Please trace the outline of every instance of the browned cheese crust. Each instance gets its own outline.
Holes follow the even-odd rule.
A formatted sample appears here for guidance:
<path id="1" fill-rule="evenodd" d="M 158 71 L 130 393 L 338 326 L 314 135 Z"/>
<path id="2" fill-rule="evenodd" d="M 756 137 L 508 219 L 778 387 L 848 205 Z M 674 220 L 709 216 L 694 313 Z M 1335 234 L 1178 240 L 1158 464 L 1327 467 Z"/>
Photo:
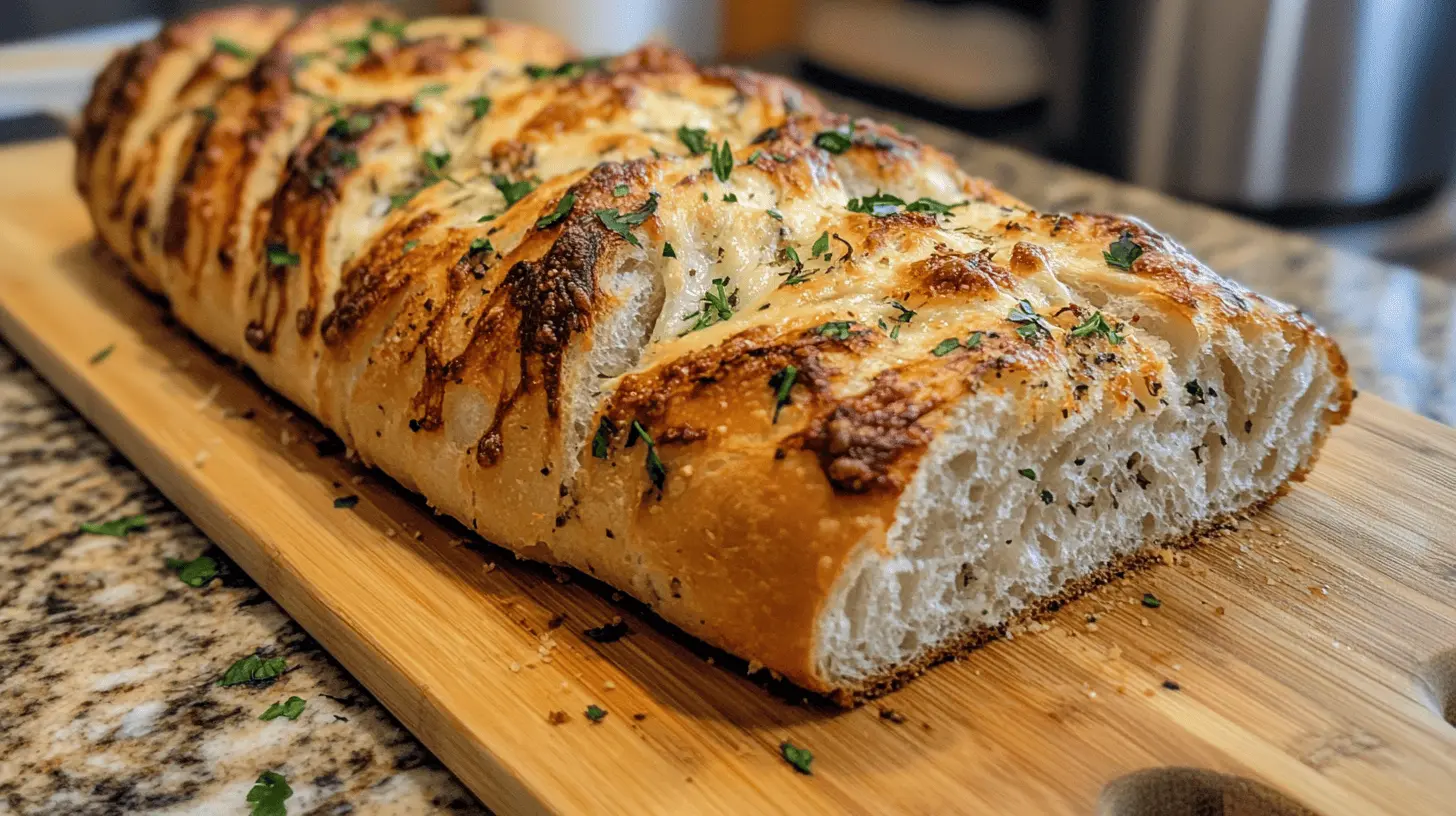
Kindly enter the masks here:
<path id="1" fill-rule="evenodd" d="M 537 29 L 478 17 L 404 21 L 387 7 L 351 5 L 298 16 L 287 10 L 246 6 L 202 13 L 115 57 L 98 78 L 77 135 L 77 185 L 104 240 L 144 286 L 165 296 L 183 323 L 332 428 L 353 450 L 491 540 L 531 557 L 572 565 L 632 593 L 684 629 L 819 691 L 833 690 L 813 670 L 814 621 L 851 550 L 885 538 L 907 484 L 952 407 L 972 394 L 1013 394 L 1031 418 L 1080 411 L 1087 387 L 1131 411 L 1159 400 L 1168 361 L 1138 337 L 1140 315 L 1111 315 L 1129 336 L 1115 347 L 1104 334 L 1071 336 L 1097 309 L 1055 285 L 1051 254 L 1096 266 L 1099 285 L 1152 296 L 1164 321 L 1260 327 L 1339 359 L 1333 343 L 1299 315 L 1214 276 L 1174 243 L 1137 222 L 1103 215 L 1038 213 L 895 129 L 830 113 L 789 81 L 733 70 L 699 68 L 674 51 L 651 46 L 611 60 L 579 62 L 561 39 Z M 1101 253 L 1124 236 L 1144 251 L 1125 271 L 1104 264 Z M 1023 300 L 1047 328 L 1029 341 L 1006 311 Z M 852 212 L 845 201 L 893 191 L 903 204 Z M 1341 421 L 1350 401 L 1348 382 L 1329 423 Z M 728 143 L 732 156 L 726 181 L 716 146 Z M 979 640 L 974 631 L 926 659 Z"/>

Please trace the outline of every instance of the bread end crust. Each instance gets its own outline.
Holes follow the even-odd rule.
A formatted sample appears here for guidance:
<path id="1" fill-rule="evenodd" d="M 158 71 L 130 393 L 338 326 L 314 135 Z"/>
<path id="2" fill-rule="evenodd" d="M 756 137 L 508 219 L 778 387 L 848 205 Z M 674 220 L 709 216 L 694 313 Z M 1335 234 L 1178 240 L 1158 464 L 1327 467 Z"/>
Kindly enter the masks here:
<path id="1" fill-rule="evenodd" d="M 884 673 L 871 677 L 855 688 L 840 688 L 825 694 L 826 699 L 843 708 L 853 708 L 897 690 L 939 664 L 960 658 L 1004 636 L 1010 628 L 1050 618 L 1065 605 L 1130 574 L 1163 562 L 1162 551 L 1172 549 L 1187 550 L 1235 528 L 1238 521 L 1249 517 L 1278 500 L 1287 490 L 1287 484 L 1274 494 L 1245 509 L 1225 514 L 1197 525 L 1194 530 L 1181 538 L 1147 543 L 1138 550 L 1115 559 L 1090 573 L 1069 581 L 1057 594 L 1043 597 L 1010 619 L 995 626 L 976 626 L 948 639 L 915 659 Z"/>

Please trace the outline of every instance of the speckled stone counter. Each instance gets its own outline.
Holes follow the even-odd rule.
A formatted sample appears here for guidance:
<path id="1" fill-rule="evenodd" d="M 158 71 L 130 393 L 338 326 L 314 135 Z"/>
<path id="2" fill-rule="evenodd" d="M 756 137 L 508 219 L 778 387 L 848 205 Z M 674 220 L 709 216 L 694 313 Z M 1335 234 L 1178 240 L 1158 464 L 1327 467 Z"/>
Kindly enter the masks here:
<path id="1" fill-rule="evenodd" d="M 7 348 L 0 344 L 0 716 L 0 813 L 247 813 L 246 795 L 261 772 L 281 772 L 295 791 L 287 813 L 360 813 L 485 812 L 478 802 L 266 596 L 241 574 Z M 1226 216 L 907 120 L 906 129 L 955 154 L 963 165 L 1046 210 L 1117 210 L 1140 216 L 1183 242 L 1215 269 L 1256 289 L 1305 308 L 1343 344 L 1361 388 L 1446 422 L 1456 422 L 1456 298 L 1450 285 Z M 232 662 L 257 650 L 286 659 L 290 671 L 269 683 L 221 688 L 215 683 Z M 189 559 L 205 552 L 222 563 L 222 579 L 197 589 L 185 584 L 164 563 L 168 557 Z M 149 529 L 121 538 L 79 533 L 78 525 L 138 513 L 149 516 Z M 270 703 L 301 696 L 307 705 L 299 719 L 258 720 Z M 842 109 L 864 109 L 833 99 Z"/>
<path id="2" fill-rule="evenodd" d="M 0 345 L 0 692 L 0 813 L 57 814 L 249 813 L 244 797 L 263 771 L 282 773 L 296 793 L 286 804 L 293 814 L 486 813 L 485 809 L 361 687 L 4 345 Z M 270 682 L 219 688 L 217 681 L 234 661 L 256 651 L 286 659 L 289 671 Z M 166 557 L 190 559 L 205 553 L 220 563 L 221 579 L 193 589 L 166 567 Z M 81 533 L 78 525 L 145 513 L 149 529 L 119 537 Z M 269 705 L 295 695 L 307 703 L 298 719 L 259 720 Z"/>

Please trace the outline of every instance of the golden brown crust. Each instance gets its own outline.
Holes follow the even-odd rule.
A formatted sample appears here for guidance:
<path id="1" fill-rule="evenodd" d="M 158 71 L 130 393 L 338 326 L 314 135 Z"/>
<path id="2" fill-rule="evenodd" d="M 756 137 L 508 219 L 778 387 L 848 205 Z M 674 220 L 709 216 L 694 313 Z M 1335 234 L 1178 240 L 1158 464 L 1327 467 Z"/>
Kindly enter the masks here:
<path id="1" fill-rule="evenodd" d="M 815 689 L 831 689 L 814 665 L 815 633 L 830 592 L 855 553 L 883 551 L 904 494 L 956 408 L 976 395 L 1009 394 L 1029 425 L 1096 412 L 1157 412 L 1174 390 L 1175 344 L 1205 347 L 1242 333 L 1279 335 L 1290 349 L 1317 349 L 1344 378 L 1339 350 L 1301 316 L 1211 274 L 1174 243 L 1130 218 L 1040 213 L 957 168 L 951 158 L 883 125 L 831 113 L 790 81 L 732 69 L 700 69 L 679 53 L 653 45 L 611 60 L 575 62 L 563 41 L 535 28 L 474 17 L 405 21 L 384 7 L 352 4 L 308 14 L 241 6 L 197 16 L 116 57 L 99 76 L 77 134 L 77 183 L 104 241 L 200 335 L 331 426 L 352 449 L 500 545 L 588 571 L 642 598 L 679 626 Z M 1118 240 L 1135 242 L 1143 253 L 1120 270 L 1102 256 Z M 1104 309 L 1126 337 L 1073 332 Z M 1343 418 L 1352 392 L 1344 379 L 1318 434 Z"/>

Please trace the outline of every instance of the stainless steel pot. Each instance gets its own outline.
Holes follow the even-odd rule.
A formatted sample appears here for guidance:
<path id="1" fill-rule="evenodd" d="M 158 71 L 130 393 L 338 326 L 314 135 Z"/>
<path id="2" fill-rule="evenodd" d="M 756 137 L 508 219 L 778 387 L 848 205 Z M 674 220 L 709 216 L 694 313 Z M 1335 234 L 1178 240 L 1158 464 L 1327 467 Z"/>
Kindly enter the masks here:
<path id="1" fill-rule="evenodd" d="M 1420 204 L 1448 180 L 1456 163 L 1456 3 L 1449 0 L 1060 0 L 1054 24 L 1061 50 L 1053 101 L 1055 137 L 1077 161 L 1150 187 L 1287 221 L 1312 222 L 1365 215 Z"/>

